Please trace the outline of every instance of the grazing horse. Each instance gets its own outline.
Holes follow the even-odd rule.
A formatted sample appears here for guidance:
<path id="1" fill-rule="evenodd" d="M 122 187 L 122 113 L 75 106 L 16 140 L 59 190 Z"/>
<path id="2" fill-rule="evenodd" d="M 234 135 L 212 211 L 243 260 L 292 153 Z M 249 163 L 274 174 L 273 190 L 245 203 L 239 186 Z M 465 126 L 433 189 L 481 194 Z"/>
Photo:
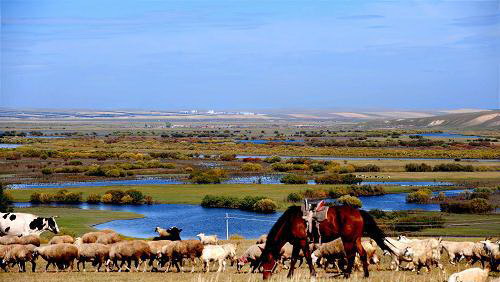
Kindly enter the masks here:
<path id="1" fill-rule="evenodd" d="M 367 256 L 361 244 L 361 238 L 364 232 L 370 237 L 375 240 L 382 249 L 392 253 L 392 250 L 385 244 L 385 236 L 383 232 L 377 225 L 374 219 L 365 211 L 348 206 L 335 206 L 328 209 L 327 218 L 319 224 L 319 230 L 322 242 L 328 242 L 341 237 L 344 246 L 348 262 L 347 270 L 344 272 L 344 276 L 348 279 L 353 268 L 356 252 L 359 253 L 362 262 L 365 277 L 369 277 Z M 279 259 L 281 247 L 287 242 L 293 245 L 292 258 L 288 278 L 293 276 L 295 266 L 300 250 L 302 250 L 306 259 L 312 278 L 317 274 L 312 263 L 311 252 L 309 248 L 310 236 L 307 231 L 306 221 L 303 218 L 303 213 L 301 207 L 297 206 L 290 206 L 277 221 L 269 232 L 265 246 L 261 258 L 261 264 L 263 268 L 263 278 L 267 279 L 271 277 L 277 259 Z M 317 232 L 314 237 L 318 237 Z"/>

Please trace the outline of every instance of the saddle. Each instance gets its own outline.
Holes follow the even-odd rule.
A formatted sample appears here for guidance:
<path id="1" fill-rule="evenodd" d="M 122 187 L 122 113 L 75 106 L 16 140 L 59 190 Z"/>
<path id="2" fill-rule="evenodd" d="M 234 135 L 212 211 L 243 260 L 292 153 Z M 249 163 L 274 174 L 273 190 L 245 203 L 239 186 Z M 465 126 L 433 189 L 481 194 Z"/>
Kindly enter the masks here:
<path id="1" fill-rule="evenodd" d="M 327 219 L 327 216 L 329 207 L 325 205 L 325 200 L 318 201 L 320 202 L 308 201 L 306 198 L 302 207 L 301 208 L 303 214 L 302 218 L 305 220 L 306 224 L 307 233 L 309 238 L 314 238 L 313 233 L 313 228 L 316 228 L 319 239 L 319 243 L 321 244 L 321 233 L 319 229 L 319 224 L 323 221 Z"/>

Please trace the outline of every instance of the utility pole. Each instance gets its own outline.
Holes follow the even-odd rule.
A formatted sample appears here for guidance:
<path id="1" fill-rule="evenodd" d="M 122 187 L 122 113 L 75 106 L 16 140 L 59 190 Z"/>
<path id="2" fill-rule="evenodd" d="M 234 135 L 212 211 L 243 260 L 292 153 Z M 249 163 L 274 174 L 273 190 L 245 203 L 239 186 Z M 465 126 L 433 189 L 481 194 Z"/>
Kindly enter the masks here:
<path id="1" fill-rule="evenodd" d="M 225 214 L 226 224 L 226 240 L 229 240 L 229 218 L 228 213 Z"/>

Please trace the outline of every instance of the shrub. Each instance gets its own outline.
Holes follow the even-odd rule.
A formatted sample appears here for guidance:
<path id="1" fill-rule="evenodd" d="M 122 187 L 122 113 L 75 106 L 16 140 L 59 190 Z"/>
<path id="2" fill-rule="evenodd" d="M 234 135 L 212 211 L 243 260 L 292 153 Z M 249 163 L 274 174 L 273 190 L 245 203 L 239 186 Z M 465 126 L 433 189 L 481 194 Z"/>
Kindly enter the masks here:
<path id="1" fill-rule="evenodd" d="M 154 202 L 152 197 L 148 195 L 144 197 L 144 203 L 148 205 L 152 205 Z"/>
<path id="2" fill-rule="evenodd" d="M 241 167 L 242 170 L 245 171 L 259 171 L 263 169 L 262 165 L 255 163 L 244 163 Z"/>
<path id="3" fill-rule="evenodd" d="M 322 189 L 308 189 L 303 192 L 303 197 L 306 198 L 326 198 L 328 194 L 328 192 Z"/>
<path id="4" fill-rule="evenodd" d="M 422 204 L 423 203 L 427 203 L 431 200 L 432 192 L 428 189 L 422 189 L 417 191 L 409 193 L 406 198 L 406 202 L 409 203 L 418 203 Z"/>
<path id="5" fill-rule="evenodd" d="M 336 174 L 329 174 L 321 176 L 320 176 L 315 179 L 316 183 L 319 184 L 356 184 L 362 182 L 362 179 L 355 176 L 356 175 L 350 174 L 346 174 L 342 175 Z"/>
<path id="6" fill-rule="evenodd" d="M 43 175 L 51 175 L 53 172 L 52 168 L 47 167 L 43 167 L 41 171 Z"/>
<path id="7" fill-rule="evenodd" d="M 435 166 L 434 165 L 433 171 L 442 171 L 446 172 L 451 171 L 463 171 L 470 172 L 474 171 L 474 167 L 471 165 L 463 165 L 455 163 L 448 163 L 446 164 L 439 164 Z"/>
<path id="8" fill-rule="evenodd" d="M 264 162 L 269 163 L 276 163 L 281 162 L 281 157 L 277 156 L 271 156 L 266 158 L 265 157 Z"/>
<path id="9" fill-rule="evenodd" d="M 271 166 L 272 169 L 279 172 L 286 172 L 294 169 L 294 165 L 293 164 L 285 163 L 273 163 Z"/>
<path id="10" fill-rule="evenodd" d="M 310 163 L 310 168 L 315 172 L 322 172 L 326 170 L 326 168 L 324 164 L 318 163 L 312 163 L 311 165 Z"/>
<path id="11" fill-rule="evenodd" d="M 246 196 L 240 200 L 239 201 L 239 209 L 246 210 L 253 210 L 254 205 L 260 200 L 264 199 L 266 197 L 260 196 Z"/>
<path id="12" fill-rule="evenodd" d="M 33 203 L 37 203 L 35 204 L 41 203 L 41 193 L 35 192 L 30 195 L 30 202 Z"/>
<path id="13" fill-rule="evenodd" d="M 74 166 L 78 166 L 83 164 L 82 161 L 78 160 L 71 160 L 70 159 L 69 164 Z"/>
<path id="14" fill-rule="evenodd" d="M 280 179 L 280 182 L 286 184 L 307 184 L 307 178 L 306 180 L 303 176 L 291 174 L 288 174 L 286 175 Z"/>
<path id="15" fill-rule="evenodd" d="M 110 177 L 122 177 L 126 176 L 126 174 L 124 170 L 117 168 L 113 168 L 115 169 L 112 169 L 105 171 L 105 176 Z"/>
<path id="16" fill-rule="evenodd" d="M 224 154 L 219 157 L 219 160 L 224 161 L 232 161 L 236 160 L 236 155 L 234 154 Z"/>
<path id="17" fill-rule="evenodd" d="M 8 194 L 4 189 L 4 187 L 0 182 L 0 212 L 6 213 L 4 212 L 10 212 L 13 210 L 11 204 L 12 206 L 13 200 L 12 195 Z"/>
<path id="18" fill-rule="evenodd" d="M 362 207 L 362 203 L 360 199 L 354 196 L 346 195 L 344 195 L 337 199 L 337 202 L 342 205 L 352 206 L 353 207 L 360 208 Z"/>
<path id="19" fill-rule="evenodd" d="M 201 171 L 196 171 L 191 173 L 189 178 L 193 183 L 200 184 L 217 184 L 221 182 L 223 178 L 225 178 L 227 173 L 223 170 L 221 169 L 209 169 L 211 170 Z"/>
<path id="20" fill-rule="evenodd" d="M 477 214 L 486 213 L 490 212 L 494 210 L 494 206 L 485 199 L 477 198 L 472 200 L 466 201 L 461 201 L 445 202 L 440 204 L 440 209 L 442 212 L 455 213 L 466 213 Z"/>
<path id="21" fill-rule="evenodd" d="M 376 165 L 370 164 L 363 166 L 354 166 L 355 172 L 380 172 L 381 168 Z"/>
<path id="22" fill-rule="evenodd" d="M 64 195 L 64 199 L 63 202 L 66 203 L 73 203 L 71 204 L 80 203 L 82 202 L 82 193 L 69 192 Z"/>
<path id="23" fill-rule="evenodd" d="M 254 204 L 253 211 L 261 213 L 272 213 L 276 211 L 277 207 L 277 205 L 273 200 L 269 199 L 262 199 L 258 201 Z"/>
<path id="24" fill-rule="evenodd" d="M 133 199 L 130 195 L 126 195 L 122 197 L 120 201 L 121 204 L 129 204 L 133 203 Z"/>
<path id="25" fill-rule="evenodd" d="M 120 190 L 109 190 L 105 192 L 105 194 L 109 194 L 112 196 L 111 203 L 117 204 L 121 203 L 121 199 L 126 195 L 126 193 Z M 104 203 L 104 200 L 103 201 Z"/>
<path id="26" fill-rule="evenodd" d="M 129 190 L 128 189 L 125 193 L 132 198 L 131 203 L 136 204 L 138 204 L 142 202 L 144 198 L 144 197 L 143 193 L 137 190 L 133 189 Z M 123 201 L 123 198 L 122 199 Z"/>
<path id="27" fill-rule="evenodd" d="M 341 196 L 349 194 L 349 189 L 346 187 L 334 187 L 336 188 L 331 188 L 328 192 L 328 196 L 331 198 L 335 199 L 341 197 Z"/>
<path id="28" fill-rule="evenodd" d="M 104 194 L 102 198 L 102 202 L 105 203 L 109 204 L 113 203 L 113 195 L 108 193 L 107 193 L 105 194 Z"/>
<path id="29" fill-rule="evenodd" d="M 350 165 L 346 165 L 348 166 L 341 166 L 338 171 L 338 173 L 342 174 L 355 172 L 355 170 L 354 166 Z"/>
<path id="30" fill-rule="evenodd" d="M 46 193 L 41 193 L 40 196 L 40 203 L 47 204 L 47 203 L 51 203 L 53 200 L 53 195 Z"/>
<path id="31" fill-rule="evenodd" d="M 293 193 L 288 194 L 287 199 L 288 202 L 290 202 L 294 203 L 302 201 L 304 197 L 299 193 L 295 192 L 291 192 Z"/>
<path id="32" fill-rule="evenodd" d="M 100 203 L 101 201 L 101 197 L 100 195 L 95 193 L 92 193 L 88 195 L 87 199 L 87 203 L 96 204 L 96 203 Z"/>
<path id="33" fill-rule="evenodd" d="M 405 170 L 408 172 L 428 172 L 432 171 L 432 167 L 431 166 L 424 163 L 419 164 L 411 163 L 405 165 Z"/>

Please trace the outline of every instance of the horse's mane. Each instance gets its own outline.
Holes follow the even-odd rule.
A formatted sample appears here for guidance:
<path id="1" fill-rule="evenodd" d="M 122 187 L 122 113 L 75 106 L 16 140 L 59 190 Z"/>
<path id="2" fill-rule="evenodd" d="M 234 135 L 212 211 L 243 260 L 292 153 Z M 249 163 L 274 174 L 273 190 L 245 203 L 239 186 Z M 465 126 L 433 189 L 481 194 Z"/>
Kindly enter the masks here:
<path id="1" fill-rule="evenodd" d="M 274 255 L 279 254 L 280 250 L 281 250 L 281 246 L 279 246 L 279 241 L 278 239 L 282 240 L 287 238 L 282 233 L 279 239 L 277 238 L 278 233 L 283 226 L 290 224 L 290 219 L 295 216 L 301 216 L 302 212 L 300 206 L 290 206 L 282 215 L 276 222 L 268 233 L 267 238 L 265 245 L 264 252 L 273 252 Z"/>

